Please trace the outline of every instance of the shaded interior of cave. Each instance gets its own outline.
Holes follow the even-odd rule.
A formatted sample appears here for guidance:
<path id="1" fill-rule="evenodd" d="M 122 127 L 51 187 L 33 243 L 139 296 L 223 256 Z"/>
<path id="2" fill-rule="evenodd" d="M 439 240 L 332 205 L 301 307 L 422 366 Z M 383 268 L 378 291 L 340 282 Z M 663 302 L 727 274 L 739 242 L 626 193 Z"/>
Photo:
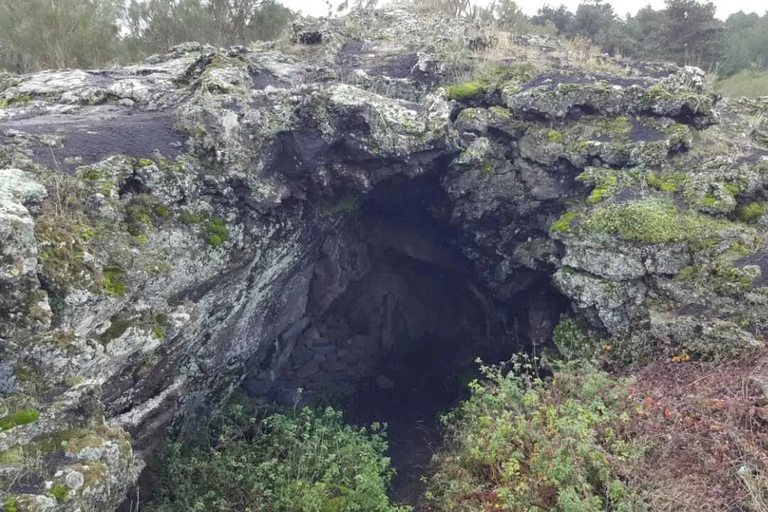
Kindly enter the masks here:
<path id="1" fill-rule="evenodd" d="M 552 288 L 545 272 L 529 278 L 520 292 L 501 301 L 480 283 L 473 265 L 460 251 L 457 235 L 449 226 L 446 203 L 436 177 L 428 176 L 406 181 L 393 180 L 379 187 L 341 223 L 328 222 L 327 233 L 315 264 L 309 300 L 310 316 L 289 330 L 254 367 L 242 386 L 257 401 L 290 407 L 330 403 L 344 410 L 347 420 L 357 423 L 386 422 L 392 462 L 397 471 L 391 497 L 399 503 L 415 504 L 424 489 L 419 477 L 424 474 L 439 439 L 438 416 L 466 397 L 467 383 L 478 376 L 477 358 L 490 363 L 503 362 L 518 351 L 530 351 L 533 344 L 547 341 L 559 316 L 567 307 L 567 301 Z"/>

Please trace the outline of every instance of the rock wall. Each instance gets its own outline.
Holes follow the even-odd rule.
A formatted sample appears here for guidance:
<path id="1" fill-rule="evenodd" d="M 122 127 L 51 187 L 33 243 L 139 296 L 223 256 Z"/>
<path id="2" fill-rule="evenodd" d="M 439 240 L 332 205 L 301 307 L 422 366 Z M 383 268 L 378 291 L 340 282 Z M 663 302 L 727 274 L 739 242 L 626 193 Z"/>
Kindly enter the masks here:
<path id="1" fill-rule="evenodd" d="M 354 245 L 333 242 L 340 229 L 360 221 L 360 205 L 390 183 L 428 177 L 443 201 L 426 205 L 430 214 L 450 224 L 452 245 L 468 263 L 479 296 L 526 316 L 528 341 L 552 345 L 546 303 L 561 300 L 541 285 L 556 286 L 573 313 L 556 328 L 555 340 L 561 352 L 577 353 L 616 364 L 682 353 L 710 359 L 763 343 L 766 311 L 764 240 L 768 162 L 764 100 L 723 100 L 706 93 L 702 71 L 665 64 L 639 64 L 580 54 L 553 38 L 488 35 L 487 29 L 422 13 L 386 9 L 332 20 L 300 20 L 287 40 L 221 50 L 190 43 L 134 66 L 100 71 L 51 71 L 25 76 L 0 75 L 0 400 L 0 490 L 6 510 L 113 510 L 136 480 L 148 455 L 174 419 L 182 431 L 211 410 L 259 366 L 269 373 L 298 346 L 319 355 L 310 317 L 329 308 L 368 272 Z M 401 254 L 438 261 L 431 248 L 401 238 Z M 418 196 L 388 195 L 393 209 L 409 209 Z"/>

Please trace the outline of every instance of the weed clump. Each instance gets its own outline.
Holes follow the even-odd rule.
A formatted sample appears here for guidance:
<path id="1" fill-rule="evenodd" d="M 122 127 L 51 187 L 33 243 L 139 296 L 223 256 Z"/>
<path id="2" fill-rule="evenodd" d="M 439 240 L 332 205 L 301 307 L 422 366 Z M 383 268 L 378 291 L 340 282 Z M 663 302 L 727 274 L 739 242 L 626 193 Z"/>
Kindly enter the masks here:
<path id="1" fill-rule="evenodd" d="M 429 481 L 428 497 L 442 510 L 462 511 L 491 510 L 566 511 L 593 512 L 608 510 L 641 510 L 642 501 L 623 476 L 623 468 L 642 457 L 642 449 L 626 435 L 631 413 L 628 383 L 585 365 L 569 364 L 556 371 L 553 378 L 544 380 L 538 376 L 534 364 L 526 358 L 513 359 L 513 371 L 507 374 L 497 367 L 481 367 L 485 377 L 484 381 L 471 383 L 472 396 L 455 411 L 443 417 L 446 427 L 446 448 L 437 454 L 434 460 L 436 471 Z"/>
<path id="2" fill-rule="evenodd" d="M 369 429 L 352 427 L 343 423 L 341 413 L 329 408 L 316 412 L 306 408 L 291 414 L 274 414 L 262 419 L 253 418 L 244 412 L 243 406 L 236 405 L 209 433 L 210 443 L 187 445 L 171 442 L 165 451 L 160 493 L 150 508 L 156 512 L 170 512 L 194 510 L 252 511 L 255 503 L 260 509 L 278 512 L 343 512 L 348 511 L 403 512 L 407 509 L 391 505 L 386 494 L 386 488 L 393 474 L 389 460 L 384 455 L 386 443 L 376 424 Z"/>

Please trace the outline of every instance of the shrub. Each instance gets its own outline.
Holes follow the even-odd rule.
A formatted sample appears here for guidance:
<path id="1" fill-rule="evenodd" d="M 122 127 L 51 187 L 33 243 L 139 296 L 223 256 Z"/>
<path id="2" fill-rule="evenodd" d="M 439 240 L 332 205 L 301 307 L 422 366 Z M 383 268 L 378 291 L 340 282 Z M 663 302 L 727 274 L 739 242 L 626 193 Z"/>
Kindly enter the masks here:
<path id="1" fill-rule="evenodd" d="M 344 424 L 340 413 L 330 408 L 317 412 L 306 408 L 293 414 L 274 414 L 258 421 L 243 415 L 242 406 L 236 406 L 210 433 L 210 446 L 170 443 L 165 451 L 159 496 L 147 508 L 152 511 L 159 512 L 206 510 L 248 512 L 262 511 L 267 512 L 405 512 L 405 508 L 392 507 L 386 495 L 386 488 L 393 474 L 389 460 L 383 456 L 387 444 L 375 424 L 370 429 L 353 427 Z"/>
<path id="2" fill-rule="evenodd" d="M 545 380 L 532 373 L 533 365 L 520 358 L 514 360 L 514 371 L 506 375 L 498 367 L 481 367 L 486 381 L 471 383 L 472 396 L 456 411 L 443 417 L 447 427 L 445 449 L 434 457 L 435 474 L 430 478 L 428 496 L 441 510 L 462 511 L 491 510 L 584 512 L 644 510 L 642 502 L 626 483 L 623 469 L 641 457 L 641 449 L 629 440 L 625 432 L 630 419 L 628 383 L 614 379 L 590 366 L 570 364 L 555 372 L 554 378 Z"/>

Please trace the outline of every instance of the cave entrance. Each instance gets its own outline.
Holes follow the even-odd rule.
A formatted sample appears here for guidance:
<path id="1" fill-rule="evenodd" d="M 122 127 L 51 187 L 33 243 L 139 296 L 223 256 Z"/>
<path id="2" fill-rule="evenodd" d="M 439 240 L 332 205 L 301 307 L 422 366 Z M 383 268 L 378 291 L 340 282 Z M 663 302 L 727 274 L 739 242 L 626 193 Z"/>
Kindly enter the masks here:
<path id="1" fill-rule="evenodd" d="M 467 383 L 478 376 L 477 358 L 490 363 L 505 361 L 518 351 L 530 350 L 532 337 L 551 337 L 551 330 L 568 302 L 552 289 L 545 273 L 531 279 L 523 291 L 501 302 L 479 282 L 474 265 L 461 253 L 459 239 L 448 223 L 448 205 L 434 176 L 405 181 L 392 181 L 378 187 L 346 222 L 329 230 L 315 263 L 308 305 L 309 315 L 291 333 L 261 369 L 250 374 L 243 384 L 247 392 L 263 401 L 293 407 L 308 404 L 332 404 L 344 410 L 346 419 L 355 423 L 386 423 L 392 461 L 397 472 L 391 492 L 394 502 L 415 505 L 424 490 L 420 477 L 425 473 L 439 439 L 438 417 L 466 397 Z"/>

